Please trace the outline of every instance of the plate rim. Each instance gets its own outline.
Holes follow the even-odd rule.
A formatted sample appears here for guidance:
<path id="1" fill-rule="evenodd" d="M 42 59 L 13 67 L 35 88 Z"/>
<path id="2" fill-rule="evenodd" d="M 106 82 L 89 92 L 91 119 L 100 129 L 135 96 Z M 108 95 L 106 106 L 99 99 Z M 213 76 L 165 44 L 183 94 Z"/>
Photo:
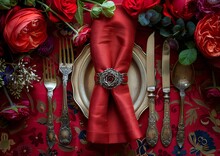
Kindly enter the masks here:
<path id="1" fill-rule="evenodd" d="M 86 104 L 82 104 L 84 103 L 82 99 L 83 96 L 82 89 L 78 89 L 80 88 L 79 85 L 74 85 L 77 84 L 84 83 L 84 80 L 80 79 L 78 75 L 80 74 L 75 74 L 75 72 L 79 73 L 79 72 L 86 63 L 87 66 L 90 62 L 89 60 L 88 62 L 88 57 L 91 57 L 90 51 L 90 44 L 87 44 L 82 50 L 78 57 L 75 60 L 73 66 L 73 71 L 71 75 L 71 83 L 73 91 L 73 96 L 74 100 L 79 107 L 86 118 L 88 118 L 89 114 L 89 108 Z M 141 74 L 141 78 L 145 83 L 146 84 L 141 84 L 141 86 L 144 85 L 141 89 L 140 93 L 145 94 L 145 96 L 144 94 L 141 100 L 140 98 L 140 94 L 139 97 L 136 99 L 138 99 L 140 104 L 136 106 L 138 107 L 137 108 L 134 108 L 135 114 L 137 119 L 139 119 L 142 113 L 148 108 L 148 104 L 147 99 L 148 101 L 146 89 L 147 87 L 146 62 L 145 64 L 146 56 L 146 55 L 141 48 L 141 47 L 136 44 L 134 44 L 133 51 L 132 49 L 133 53 L 132 56 L 135 61 L 139 61 L 140 62 L 135 64 L 137 64 L 139 69 L 142 68 L 143 68 L 144 72 Z M 83 99 L 85 100 L 87 98 L 88 100 L 88 97 L 87 97 Z M 85 73 L 82 74 L 85 75 Z M 89 101 L 90 100 L 86 101 L 89 102 Z M 135 107 L 135 103 L 134 106 Z"/>

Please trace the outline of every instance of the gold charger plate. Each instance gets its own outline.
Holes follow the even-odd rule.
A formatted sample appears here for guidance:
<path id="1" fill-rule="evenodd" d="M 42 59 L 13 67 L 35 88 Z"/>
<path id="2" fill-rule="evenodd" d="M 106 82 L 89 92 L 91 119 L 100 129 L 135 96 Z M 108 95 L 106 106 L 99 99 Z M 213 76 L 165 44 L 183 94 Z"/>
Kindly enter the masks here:
<path id="1" fill-rule="evenodd" d="M 88 118 L 89 112 L 89 106 L 90 102 L 89 102 L 92 92 L 94 85 L 95 85 L 94 78 L 95 73 L 90 54 L 90 46 L 88 45 L 84 47 L 84 48 L 80 54 L 75 61 L 73 66 L 73 70 L 71 78 L 71 80 L 73 91 L 73 96 L 75 101 L 82 111 L 84 115 Z M 137 120 L 143 112 L 148 107 L 147 102 L 147 93 L 146 95 L 147 81 L 146 75 L 145 60 L 146 56 L 145 54 L 140 47 L 135 44 L 133 48 L 133 57 L 128 73 L 128 84 L 130 92 L 131 97 L 133 102 L 134 109 Z"/>

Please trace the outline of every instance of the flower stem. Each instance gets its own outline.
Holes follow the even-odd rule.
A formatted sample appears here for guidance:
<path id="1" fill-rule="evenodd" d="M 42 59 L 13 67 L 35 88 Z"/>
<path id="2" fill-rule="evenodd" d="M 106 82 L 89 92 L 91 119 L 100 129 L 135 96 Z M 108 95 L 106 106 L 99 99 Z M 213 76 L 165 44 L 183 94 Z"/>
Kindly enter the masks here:
<path id="1" fill-rule="evenodd" d="M 91 0 L 83 0 L 83 1 L 91 3 L 96 4 L 100 6 L 101 6 L 101 4 L 95 1 Z"/>
<path id="2" fill-rule="evenodd" d="M 46 10 L 51 12 L 55 15 L 61 20 L 72 30 L 73 30 L 76 35 L 78 35 L 78 31 L 72 27 L 69 23 L 64 21 L 63 18 L 52 9 L 47 5 L 46 4 L 42 2 L 37 0 L 36 2 L 40 4 L 45 7 Z"/>
<path id="3" fill-rule="evenodd" d="M 10 106 L 14 106 L 15 105 L 12 101 L 4 85 L 3 88 L 3 89 L 6 96 L 9 102 Z"/>
<path id="4" fill-rule="evenodd" d="M 91 10 L 86 8 L 82 8 L 85 10 L 89 12 L 91 12 Z"/>

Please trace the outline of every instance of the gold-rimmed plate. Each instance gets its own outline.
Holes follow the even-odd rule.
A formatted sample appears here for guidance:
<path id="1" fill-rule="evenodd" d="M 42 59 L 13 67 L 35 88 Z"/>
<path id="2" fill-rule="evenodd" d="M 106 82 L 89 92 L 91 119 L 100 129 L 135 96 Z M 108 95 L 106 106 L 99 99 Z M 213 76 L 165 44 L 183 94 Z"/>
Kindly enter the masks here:
<path id="1" fill-rule="evenodd" d="M 84 115 L 88 118 L 89 113 L 89 109 L 90 99 L 93 89 L 94 85 L 95 85 L 94 78 L 95 73 L 93 64 L 92 63 L 90 52 L 90 46 L 88 45 L 84 47 L 84 48 L 80 54 L 75 61 L 73 66 L 73 70 L 71 78 L 71 80 L 73 91 L 73 96 L 75 101 L 82 111 Z M 133 48 L 133 57 L 128 73 L 128 84 L 130 92 L 131 97 L 133 102 L 134 109 L 137 120 L 138 119 L 144 110 L 148 108 L 147 101 L 147 96 L 146 92 L 147 84 L 146 72 L 145 63 L 145 58 L 146 58 L 145 54 L 140 47 L 135 44 Z"/>

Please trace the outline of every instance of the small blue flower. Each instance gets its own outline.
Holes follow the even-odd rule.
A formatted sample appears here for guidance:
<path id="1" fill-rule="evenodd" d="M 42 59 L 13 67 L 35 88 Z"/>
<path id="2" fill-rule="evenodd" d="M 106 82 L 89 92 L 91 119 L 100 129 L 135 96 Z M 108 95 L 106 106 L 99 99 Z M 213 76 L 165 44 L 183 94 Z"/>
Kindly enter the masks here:
<path id="1" fill-rule="evenodd" d="M 11 76 L 14 71 L 14 69 L 9 66 L 6 67 L 4 72 L 0 72 L 0 76 L 3 80 L 4 81 L 4 85 L 7 85 L 11 79 Z"/>
<path id="2" fill-rule="evenodd" d="M 184 148 L 179 148 L 178 146 L 174 146 L 174 151 L 171 153 L 174 154 L 176 156 L 185 156 L 187 154 L 186 150 L 182 149 Z"/>
<path id="3" fill-rule="evenodd" d="M 213 141 L 213 137 L 212 139 L 207 132 L 200 130 L 198 130 L 189 134 L 189 139 L 190 143 L 194 146 L 191 149 L 190 153 L 193 154 L 197 155 L 195 156 L 200 156 L 202 152 L 203 155 L 207 155 L 215 152 L 216 148 Z"/>

